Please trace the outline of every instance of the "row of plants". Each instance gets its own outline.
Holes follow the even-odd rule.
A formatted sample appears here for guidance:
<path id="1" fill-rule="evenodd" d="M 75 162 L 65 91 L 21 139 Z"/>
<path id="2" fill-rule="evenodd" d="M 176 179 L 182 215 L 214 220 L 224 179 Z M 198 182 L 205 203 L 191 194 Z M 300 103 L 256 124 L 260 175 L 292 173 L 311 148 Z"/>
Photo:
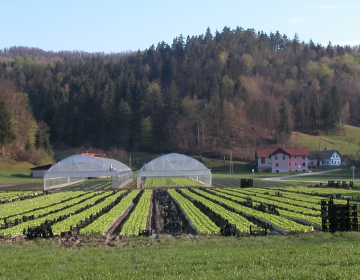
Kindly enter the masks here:
<path id="1" fill-rule="evenodd" d="M 0 205 L 0 218 L 2 219 L 16 216 L 17 215 L 22 215 L 26 213 L 32 212 L 37 209 L 48 207 L 73 197 L 75 197 L 85 194 L 82 192 L 59 192 L 55 193 L 37 197 L 32 199 L 22 200 Z"/>
<path id="2" fill-rule="evenodd" d="M 39 226 L 43 224 L 47 221 L 62 219 L 62 217 L 66 217 L 72 215 L 81 210 L 87 207 L 91 207 L 96 201 L 111 194 L 110 192 L 100 192 L 96 194 L 98 195 L 92 196 L 86 200 L 80 203 L 78 203 L 72 206 L 56 212 L 34 220 L 30 220 L 6 229 L 0 230 L 0 236 L 4 236 L 9 235 L 13 236 L 21 234 L 29 227 L 34 227 Z M 51 208 L 48 210 L 51 211 Z"/>
<path id="3" fill-rule="evenodd" d="M 145 187 L 160 186 L 199 186 L 203 185 L 199 182 L 188 178 L 180 178 L 176 179 L 147 179 L 144 185 Z"/>
<path id="4" fill-rule="evenodd" d="M 222 203 L 231 207 L 236 210 L 240 211 L 240 212 L 262 220 L 267 222 L 271 224 L 275 227 L 281 230 L 286 231 L 303 232 L 312 231 L 313 227 L 309 226 L 305 226 L 295 222 L 279 216 L 266 213 L 244 206 L 234 202 L 206 192 L 204 191 L 194 189 L 193 191 L 213 200 Z"/>
<path id="5" fill-rule="evenodd" d="M 124 191 L 119 191 L 114 193 L 114 194 L 107 197 L 101 202 L 94 205 L 89 208 L 74 215 L 72 215 L 64 220 L 54 224 L 52 227 L 53 234 L 60 234 L 64 232 L 70 231 L 72 227 L 74 227 L 87 219 L 91 219 L 91 216 L 96 214 L 102 210 L 104 208 L 108 206 L 124 193 L 126 192 Z"/>
<path id="6" fill-rule="evenodd" d="M 105 234 L 107 229 L 116 221 L 118 217 L 122 216 L 124 213 L 132 203 L 132 200 L 137 196 L 140 191 L 139 190 L 135 190 L 130 192 L 124 197 L 124 198 L 108 212 L 104 214 L 87 226 L 81 229 L 80 228 L 80 233 L 83 234 Z"/>
<path id="7" fill-rule="evenodd" d="M 284 197 L 272 196 L 259 193 L 254 194 L 250 190 L 249 192 L 236 189 L 230 188 L 228 189 L 223 189 L 218 191 L 222 192 L 226 192 L 232 195 L 236 195 L 245 199 L 250 196 L 254 202 L 262 203 L 267 204 L 273 204 L 283 209 L 288 210 L 302 214 L 316 216 L 320 216 L 320 205 L 315 204 L 311 205 L 308 204 L 303 206 L 299 203 L 295 201 L 290 200 Z M 311 207 L 316 205 L 318 209 Z"/>
<path id="8" fill-rule="evenodd" d="M 251 197 L 253 201 L 262 203 L 267 204 L 271 204 L 275 206 L 281 217 L 283 217 L 308 223 L 318 227 L 321 227 L 320 211 L 314 211 L 317 216 L 310 216 L 300 212 L 299 207 L 295 207 L 289 204 L 285 204 L 278 202 L 271 201 L 264 199 L 260 198 L 256 196 Z M 238 202 L 244 202 L 244 199 L 234 192 L 229 191 L 225 189 L 220 189 L 222 190 L 217 190 L 211 191 L 222 196 L 226 198 L 231 199 Z M 277 208 L 282 206 L 286 209 Z"/>
<path id="9" fill-rule="evenodd" d="M 196 200 L 200 202 L 204 205 L 208 207 L 215 213 L 221 216 L 225 219 L 227 219 L 229 223 L 234 224 L 235 224 L 238 230 L 242 232 L 248 233 L 249 231 L 250 225 L 253 226 L 255 225 L 242 216 L 223 207 L 218 204 L 211 201 L 186 189 L 183 189 L 182 192 L 189 197 Z"/>
<path id="10" fill-rule="evenodd" d="M 203 234 L 208 234 L 219 233 L 220 231 L 219 227 L 213 222 L 203 213 L 190 201 L 178 193 L 173 189 L 169 189 L 168 192 L 177 203 L 178 203 L 185 214 L 190 220 L 192 225 L 193 225 L 198 233 Z"/>
<path id="11" fill-rule="evenodd" d="M 148 217 L 150 209 L 152 193 L 152 190 L 145 190 L 141 197 L 140 198 L 134 210 L 128 219 L 123 225 L 119 235 L 124 236 L 137 236 L 139 235 L 139 231 L 144 230 L 145 230 Z"/>
<path id="12" fill-rule="evenodd" d="M 43 216 L 51 214 L 71 206 L 87 199 L 91 197 L 96 195 L 96 193 L 87 193 L 81 192 L 81 195 L 73 196 L 69 196 L 66 200 L 62 200 L 54 203 L 48 206 L 35 209 L 29 212 L 16 215 L 12 216 L 11 218 L 7 218 L 7 221 L 14 221 L 17 219 L 22 219 L 23 217 L 27 217 L 31 219 L 35 219 Z"/>
<path id="13" fill-rule="evenodd" d="M 338 189 L 334 188 L 330 188 L 310 187 L 306 187 L 301 186 L 297 187 L 287 187 L 281 190 L 288 192 L 301 193 L 315 195 L 319 195 L 319 197 L 323 197 L 320 199 L 326 199 L 326 196 L 330 196 L 332 195 L 334 196 L 341 193 L 342 197 L 351 197 L 360 195 L 360 191 L 356 190 Z M 347 203 L 343 201 L 345 200 L 337 200 L 336 204 L 337 203 Z"/>
<path id="14" fill-rule="evenodd" d="M 101 178 L 103 179 L 91 179 L 75 183 L 69 186 L 61 188 L 64 190 L 102 190 L 112 185 L 112 183 L 111 179 L 105 178 L 107 179 Z"/>
<path id="15" fill-rule="evenodd" d="M 315 206 L 317 210 L 318 208 L 320 211 L 321 207 L 321 200 L 326 199 L 328 199 L 326 197 L 322 196 L 314 195 L 303 193 L 295 192 L 291 191 L 288 187 L 284 188 L 267 188 L 265 189 L 255 188 L 248 191 L 264 194 L 264 193 L 268 193 L 275 196 L 277 192 L 281 192 L 282 197 L 290 200 L 305 206 L 305 205 L 309 205 L 309 208 Z M 338 204 L 344 204 L 344 201 L 340 199 L 334 199 L 334 202 Z"/>
<path id="16" fill-rule="evenodd" d="M 34 191 L 13 191 L 9 192 L 0 192 L 0 201 L 10 200 L 14 200 L 29 196 L 34 195 Z M 36 194 L 42 194 L 42 192 L 36 192 Z"/>

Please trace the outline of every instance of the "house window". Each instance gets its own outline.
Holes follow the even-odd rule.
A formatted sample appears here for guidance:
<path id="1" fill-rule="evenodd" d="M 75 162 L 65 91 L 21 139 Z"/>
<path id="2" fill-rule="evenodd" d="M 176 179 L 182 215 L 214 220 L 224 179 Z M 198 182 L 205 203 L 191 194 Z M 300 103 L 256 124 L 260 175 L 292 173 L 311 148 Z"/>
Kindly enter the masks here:
<path id="1" fill-rule="evenodd" d="M 261 159 L 261 164 L 265 164 L 265 158 L 263 156 Z"/>
<path id="2" fill-rule="evenodd" d="M 295 160 L 297 158 L 295 155 Z"/>
<path id="3" fill-rule="evenodd" d="M 302 159 L 305 159 L 305 156 L 302 156 Z"/>
<path id="4" fill-rule="evenodd" d="M 291 163 L 289 163 L 289 166 L 291 166 Z"/>
<path id="5" fill-rule="evenodd" d="M 304 166 L 305 166 L 305 163 L 301 164 Z"/>
<path id="6" fill-rule="evenodd" d="M 276 163 L 276 167 L 279 167 L 279 165 L 280 164 Z"/>
<path id="7" fill-rule="evenodd" d="M 283 160 L 285 160 L 285 156 L 283 156 Z"/>
<path id="8" fill-rule="evenodd" d="M 279 170 L 276 170 L 276 173 L 279 173 Z"/>
<path id="9" fill-rule="evenodd" d="M 277 160 L 277 156 L 275 156 L 275 160 Z"/>
<path id="10" fill-rule="evenodd" d="M 297 165 L 297 163 L 295 163 L 295 168 Z"/>

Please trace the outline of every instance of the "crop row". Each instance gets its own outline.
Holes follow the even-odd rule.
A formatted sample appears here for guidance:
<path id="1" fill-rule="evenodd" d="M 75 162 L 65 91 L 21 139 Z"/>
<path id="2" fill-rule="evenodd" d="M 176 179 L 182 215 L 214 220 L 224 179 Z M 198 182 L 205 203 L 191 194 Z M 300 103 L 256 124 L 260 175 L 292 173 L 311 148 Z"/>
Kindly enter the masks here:
<path id="1" fill-rule="evenodd" d="M 86 207 L 90 207 L 93 204 L 99 199 L 103 197 L 109 196 L 110 192 L 103 192 L 88 199 L 82 202 L 62 210 L 45 216 L 34 220 L 27 221 L 15 226 L 0 231 L 0 235 L 2 236 L 9 235 L 13 236 L 15 235 L 22 234 L 24 229 L 26 229 L 29 227 L 34 227 L 39 226 L 46 222 L 48 220 L 55 220 L 63 216 L 74 214 L 78 211 Z"/>
<path id="2" fill-rule="evenodd" d="M 291 187 L 285 187 L 284 191 L 290 191 L 296 193 L 303 193 L 311 195 L 317 195 L 323 199 L 324 199 L 324 196 L 336 195 L 341 193 L 343 197 L 344 196 L 354 196 L 354 193 L 359 193 L 360 196 L 360 191 L 354 190 L 341 189 L 331 188 L 311 188 L 302 186 L 296 187 L 289 186 Z M 339 200 L 342 201 L 344 200 Z"/>
<path id="3" fill-rule="evenodd" d="M 34 194 L 34 191 L 12 191 L 10 192 L 0 192 L 0 201 L 11 200 L 15 200 L 24 197 L 29 196 Z M 37 194 L 41 194 L 43 192 L 36 192 Z"/>
<path id="4" fill-rule="evenodd" d="M 305 208 L 301 209 L 300 207 L 292 207 L 291 205 L 278 202 L 270 201 L 258 197 L 258 196 L 254 196 L 252 197 L 253 201 L 260 202 L 266 204 L 274 204 L 275 206 L 285 208 L 285 209 L 286 210 L 277 208 L 277 210 L 282 217 L 289 218 L 295 220 L 303 221 L 319 227 L 321 227 L 321 223 L 320 212 L 314 211 L 318 216 L 317 217 L 311 216 L 305 214 L 300 212 L 302 210 L 308 210 Z M 226 190 L 228 189 L 222 189 L 221 191 L 217 190 L 218 191 L 214 191 L 214 193 L 218 194 L 230 199 L 240 202 L 244 202 L 244 198 L 240 198 L 237 193 L 229 191 Z"/>
<path id="5" fill-rule="evenodd" d="M 87 226 L 81 229 L 80 228 L 80 233 L 85 234 L 103 234 L 105 233 L 107 228 L 113 224 L 117 219 L 118 217 L 123 215 L 123 214 L 132 203 L 132 201 L 140 191 L 139 190 L 135 190 L 133 191 L 132 191 L 128 194 L 116 205 L 107 213 L 104 214 Z"/>
<path id="6" fill-rule="evenodd" d="M 105 200 L 87 209 L 76 214 L 72 215 L 64 220 L 54 224 L 52 227 L 52 230 L 54 234 L 59 234 L 63 232 L 69 231 L 70 229 L 83 221 L 84 221 L 92 215 L 96 214 L 116 200 L 118 197 L 122 195 L 125 191 L 119 191 L 105 198 Z"/>
<path id="7" fill-rule="evenodd" d="M 227 199 L 221 198 L 215 195 L 210 194 L 203 191 L 194 189 L 193 191 L 200 194 L 219 202 L 229 206 L 243 213 L 254 217 L 270 223 L 275 227 L 282 230 L 286 231 L 290 231 L 305 232 L 313 230 L 313 228 L 309 226 L 304 226 L 300 224 L 279 216 L 266 213 L 247 207 L 241 205 L 237 203 L 231 201 Z"/>
<path id="8" fill-rule="evenodd" d="M 317 210 L 314 210 L 315 207 L 309 208 L 300 204 L 295 201 L 290 200 L 287 198 L 265 195 L 258 193 L 255 194 L 251 192 L 247 192 L 232 188 L 230 189 L 219 190 L 222 192 L 225 192 L 243 197 L 244 198 L 251 196 L 252 200 L 256 202 L 268 204 L 273 204 L 283 209 L 289 210 L 295 212 L 308 215 L 319 216 L 320 214 L 320 205 L 318 205 Z M 309 205 L 314 207 L 315 205 Z"/>
<path id="9" fill-rule="evenodd" d="M 237 229 L 243 232 L 249 232 L 250 225 L 253 226 L 255 225 L 242 216 L 227 209 L 221 206 L 220 205 L 209 200 L 186 189 L 182 190 L 182 192 L 188 196 L 200 202 L 204 205 L 208 207 L 215 213 L 221 216 L 225 219 L 227 219 L 229 223 L 234 224 L 236 225 Z"/>
<path id="10" fill-rule="evenodd" d="M 111 186 L 112 182 L 111 179 L 106 179 L 92 179 L 75 183 L 69 186 L 64 187 L 61 189 L 66 190 L 71 190 L 75 189 L 75 190 L 79 189 L 84 190 L 102 190 L 110 186 Z"/>
<path id="11" fill-rule="evenodd" d="M 41 196 L 31 199 L 17 201 L 12 203 L 2 204 L 0 206 L 0 218 L 2 219 L 8 217 L 13 217 L 17 215 L 20 215 L 25 213 L 32 212 L 37 209 L 45 207 L 48 207 L 52 205 L 68 199 L 74 197 L 84 194 L 84 192 L 58 192 L 52 194 Z"/>
<path id="12" fill-rule="evenodd" d="M 199 186 L 203 185 L 199 182 L 195 181 L 191 179 L 186 178 L 184 179 L 150 179 L 146 180 L 144 187 L 159 186 Z"/>
<path id="13" fill-rule="evenodd" d="M 286 188 L 267 188 L 263 189 L 259 188 L 254 188 L 248 191 L 264 194 L 268 193 L 271 195 L 275 195 L 280 192 L 282 198 L 285 198 L 294 203 L 294 204 L 297 203 L 309 208 L 314 207 L 319 210 L 321 209 L 321 200 L 326 198 L 320 196 L 307 194 L 297 193 L 290 191 L 288 191 L 288 187 Z"/>
<path id="14" fill-rule="evenodd" d="M 145 190 L 135 208 L 128 219 L 123 225 L 122 229 L 120 233 L 121 236 L 138 236 L 140 230 L 144 230 L 146 226 L 148 216 L 150 208 L 151 202 L 152 190 Z"/>
<path id="15" fill-rule="evenodd" d="M 97 194 L 93 193 L 94 192 L 84 193 L 82 191 L 81 195 L 73 196 L 67 198 L 69 199 L 55 203 L 47 207 L 43 207 L 38 209 L 34 209 L 33 211 L 26 213 L 24 213 L 13 216 L 9 219 L 6 220 L 8 221 L 15 221 L 15 219 L 20 219 L 24 216 L 31 217 L 34 219 L 50 214 L 54 213 L 63 209 L 71 206 L 89 198 Z"/>
<path id="16" fill-rule="evenodd" d="M 190 220 L 192 225 L 194 226 L 198 233 L 204 234 L 208 234 L 219 233 L 219 227 L 213 222 L 209 219 L 209 217 L 202 213 L 192 202 L 185 198 L 174 190 L 170 189 L 168 192 L 178 203 L 185 214 Z"/>

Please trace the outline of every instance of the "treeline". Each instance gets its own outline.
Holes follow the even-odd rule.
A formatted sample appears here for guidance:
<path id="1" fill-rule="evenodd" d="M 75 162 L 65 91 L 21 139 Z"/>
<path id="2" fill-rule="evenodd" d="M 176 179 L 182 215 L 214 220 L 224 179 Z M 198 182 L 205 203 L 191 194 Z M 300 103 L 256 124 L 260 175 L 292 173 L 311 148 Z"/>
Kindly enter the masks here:
<path id="1" fill-rule="evenodd" d="M 24 93 L 28 96 L 35 119 L 47 125 L 50 129 L 51 140 L 54 145 L 83 146 L 104 148 L 112 147 L 153 152 L 184 152 L 192 154 L 216 153 L 231 150 L 241 158 L 253 158 L 253 149 L 260 144 L 285 143 L 293 130 L 309 133 L 333 133 L 342 122 L 360 127 L 360 49 L 347 46 L 320 45 L 313 42 L 301 42 L 296 34 L 292 39 L 278 32 L 269 34 L 238 28 L 232 30 L 226 27 L 213 35 L 208 28 L 205 35 L 184 38 L 180 36 L 174 39 L 171 45 L 162 42 L 145 50 L 131 53 L 93 54 L 78 52 L 46 52 L 39 49 L 13 47 L 0 52 L 1 63 L 0 76 L 3 81 L 9 81 L 16 86 L 16 91 Z"/>

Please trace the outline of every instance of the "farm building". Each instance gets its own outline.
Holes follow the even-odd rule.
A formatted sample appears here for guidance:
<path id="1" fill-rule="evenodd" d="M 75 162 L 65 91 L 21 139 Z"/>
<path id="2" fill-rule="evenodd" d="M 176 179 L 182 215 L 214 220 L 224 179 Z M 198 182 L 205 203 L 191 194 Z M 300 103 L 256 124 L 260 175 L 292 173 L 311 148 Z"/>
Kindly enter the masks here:
<path id="1" fill-rule="evenodd" d="M 320 166 L 341 166 L 342 162 L 342 158 L 339 152 L 335 150 L 325 150 L 323 151 L 311 151 L 309 157 L 309 166 L 317 167 Z"/>
<path id="2" fill-rule="evenodd" d="M 52 165 L 53 164 L 49 164 L 47 165 L 39 166 L 32 168 L 31 167 L 31 172 L 30 177 L 35 178 L 43 178 L 45 173 Z"/>
<path id="3" fill-rule="evenodd" d="M 274 173 L 283 172 L 304 172 L 308 171 L 308 164 L 309 148 L 258 148 L 256 151 L 256 155 L 258 172 L 270 172 Z"/>
<path id="4" fill-rule="evenodd" d="M 88 179 L 88 178 L 101 177 L 112 177 L 112 188 L 117 189 L 122 187 L 132 181 L 132 173 L 130 168 L 124 164 L 114 159 L 103 158 L 86 155 L 75 155 L 68 157 L 53 165 L 44 175 L 44 190 L 46 190 L 68 186 Z"/>
<path id="5" fill-rule="evenodd" d="M 175 153 L 171 153 L 159 157 L 154 159 L 146 164 L 138 171 L 137 176 L 137 188 L 141 188 L 147 179 L 165 179 L 172 178 L 170 179 L 178 178 L 191 179 L 201 183 L 205 186 L 210 187 L 212 183 L 212 175 L 210 170 L 203 164 L 197 160 L 188 156 L 180 154 Z"/>

